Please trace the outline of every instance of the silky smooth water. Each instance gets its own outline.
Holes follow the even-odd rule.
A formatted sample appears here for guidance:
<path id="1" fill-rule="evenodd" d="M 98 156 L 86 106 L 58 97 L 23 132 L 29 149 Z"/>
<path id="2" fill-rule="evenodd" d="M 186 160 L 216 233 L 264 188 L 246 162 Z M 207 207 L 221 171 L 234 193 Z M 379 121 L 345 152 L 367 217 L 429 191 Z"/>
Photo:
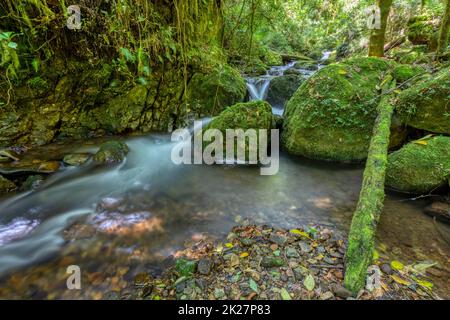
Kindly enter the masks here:
<path id="1" fill-rule="evenodd" d="M 174 144 L 164 135 L 150 135 L 142 137 L 130 137 L 126 141 L 131 150 L 125 162 L 114 168 L 96 168 L 88 164 L 79 168 L 68 168 L 54 175 L 39 189 L 4 200 L 0 205 L 0 270 L 3 280 L 0 284 L 0 297 L 40 297 L 44 291 L 49 298 L 96 298 L 100 292 L 112 291 L 113 285 L 96 284 L 91 275 L 100 274 L 115 280 L 114 273 L 125 268 L 130 275 L 160 265 L 165 258 L 203 237 L 223 239 L 234 225 L 246 222 L 289 228 L 319 224 L 328 226 L 345 235 L 348 230 L 361 185 L 362 167 L 319 162 L 281 154 L 279 174 L 272 176 L 261 176 L 259 168 L 254 166 L 198 165 L 173 165 L 169 155 Z M 448 265 L 449 251 L 448 242 L 449 228 L 422 213 L 425 202 L 404 200 L 408 197 L 388 195 L 378 231 L 378 241 L 387 255 L 406 264 L 424 260 L 436 260 L 445 276 L 433 278 L 437 292 L 448 294 Z M 78 265 L 91 276 L 83 280 L 84 290 L 75 292 L 65 289 L 65 268 L 72 264 Z M 74 144 L 56 147 L 63 153 L 86 150 L 86 146 Z M 48 154 L 47 146 L 41 149 L 42 154 Z M 96 151 L 95 145 L 89 145 L 88 150 Z M 35 290 L 29 293 L 30 284 Z"/>

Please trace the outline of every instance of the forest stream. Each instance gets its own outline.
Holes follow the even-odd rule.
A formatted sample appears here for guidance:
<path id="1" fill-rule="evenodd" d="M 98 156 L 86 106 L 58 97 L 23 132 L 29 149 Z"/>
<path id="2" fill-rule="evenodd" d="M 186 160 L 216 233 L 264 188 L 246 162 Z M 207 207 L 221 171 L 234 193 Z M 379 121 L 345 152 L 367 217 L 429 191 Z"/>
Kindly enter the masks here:
<path id="1" fill-rule="evenodd" d="M 124 163 L 112 168 L 98 168 L 89 163 L 79 167 L 63 167 L 36 190 L 22 193 L 5 199 L 0 203 L 0 265 L 1 281 L 0 298 L 106 298 L 113 292 L 126 288 L 135 275 L 144 270 L 151 270 L 155 273 L 161 272 L 168 258 L 187 246 L 203 238 L 222 240 L 235 223 L 266 225 L 290 229 L 300 226 L 328 226 L 343 234 L 347 234 L 361 186 L 363 165 L 334 164 L 281 154 L 279 174 L 272 176 L 260 176 L 258 167 L 240 166 L 173 165 L 170 159 L 171 149 L 175 143 L 166 134 L 150 134 L 125 138 L 130 151 Z M 431 275 L 436 293 L 446 297 L 450 296 L 448 279 L 449 239 L 443 236 L 450 234 L 450 227 L 422 213 L 427 199 L 412 200 L 407 196 L 388 193 L 377 235 L 377 249 L 381 255 L 409 263 L 420 261 L 437 261 L 440 271 Z M 65 153 L 95 153 L 103 139 L 66 143 L 55 143 L 31 150 L 26 157 L 48 160 L 60 160 Z M 247 79 L 250 99 L 263 98 L 271 78 L 280 75 L 295 63 L 280 67 L 272 67 L 266 76 Z M 66 267 L 74 262 L 87 272 L 84 290 L 69 291 L 65 289 Z M 280 106 L 274 106 L 274 113 L 280 113 Z"/>

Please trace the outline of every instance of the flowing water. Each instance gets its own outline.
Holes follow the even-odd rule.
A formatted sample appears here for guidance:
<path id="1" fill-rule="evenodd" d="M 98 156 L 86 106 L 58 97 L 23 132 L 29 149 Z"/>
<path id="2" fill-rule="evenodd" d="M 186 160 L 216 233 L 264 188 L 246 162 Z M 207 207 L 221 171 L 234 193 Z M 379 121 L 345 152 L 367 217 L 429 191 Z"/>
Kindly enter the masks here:
<path id="1" fill-rule="evenodd" d="M 294 157 L 281 153 L 280 170 L 275 176 L 261 176 L 259 168 L 252 166 L 218 165 L 174 165 L 171 160 L 171 151 L 176 142 L 171 142 L 169 135 L 152 134 L 144 136 L 132 136 L 125 139 L 131 151 L 125 161 L 117 167 L 100 168 L 88 163 L 80 167 L 64 167 L 36 190 L 0 200 L 0 298 L 106 298 L 109 294 L 126 289 L 136 273 L 143 271 L 161 272 L 171 254 L 177 256 L 178 251 L 205 237 L 223 241 L 233 225 L 244 223 L 268 224 L 276 227 L 293 228 L 318 224 L 328 226 L 343 234 L 347 232 L 358 197 L 362 178 L 362 166 L 331 164 Z M 378 231 L 378 247 L 381 255 L 407 264 L 425 260 L 437 261 L 438 265 L 432 276 L 436 292 L 449 298 L 449 226 L 435 221 L 423 213 L 427 199 L 410 200 L 405 196 L 388 194 Z M 57 143 L 29 151 L 29 157 L 50 160 L 62 159 L 64 154 L 76 152 L 95 152 L 103 139 L 86 142 Z M 66 268 L 70 265 L 79 265 L 82 272 L 82 290 L 66 290 Z M 287 66 L 274 68 L 271 72 L 282 74 Z M 259 97 L 265 93 L 254 87 Z"/>
<path id="2" fill-rule="evenodd" d="M 303 69 L 297 69 L 293 67 L 297 61 L 292 61 L 282 66 L 273 66 L 269 69 L 265 75 L 253 77 L 247 77 L 246 81 L 248 92 L 249 101 L 260 100 L 266 100 L 268 92 L 271 82 L 274 78 L 283 76 L 286 70 L 293 68 L 294 69 L 301 75 L 305 78 L 310 77 L 314 72 L 314 71 Z M 284 110 L 284 106 L 276 105 L 272 105 L 272 112 L 277 115 L 282 115 Z M 317 66 L 320 68 L 320 64 Z"/>

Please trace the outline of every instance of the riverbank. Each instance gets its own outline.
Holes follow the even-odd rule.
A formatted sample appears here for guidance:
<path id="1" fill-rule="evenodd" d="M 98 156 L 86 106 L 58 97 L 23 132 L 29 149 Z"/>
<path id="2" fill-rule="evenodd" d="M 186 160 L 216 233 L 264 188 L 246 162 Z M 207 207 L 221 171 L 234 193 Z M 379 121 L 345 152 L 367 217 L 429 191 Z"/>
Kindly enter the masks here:
<path id="1" fill-rule="evenodd" d="M 174 266 L 168 269 L 161 277 L 153 278 L 144 272 L 135 277 L 134 283 L 136 296 L 145 299 L 195 299 L 272 300 L 309 300 L 313 299 L 328 300 L 359 299 L 363 300 L 380 299 L 442 299 L 432 291 L 433 285 L 427 275 L 427 269 L 435 267 L 436 264 L 424 262 L 406 266 L 397 260 L 389 261 L 375 253 L 373 265 L 369 268 L 373 274 L 368 276 L 366 288 L 355 297 L 343 285 L 344 257 L 346 246 L 344 238 L 328 228 L 317 226 L 301 229 L 284 230 L 272 228 L 268 226 L 235 226 L 228 235 L 226 243 L 215 243 L 202 240 L 178 254 L 181 256 L 174 262 Z"/>

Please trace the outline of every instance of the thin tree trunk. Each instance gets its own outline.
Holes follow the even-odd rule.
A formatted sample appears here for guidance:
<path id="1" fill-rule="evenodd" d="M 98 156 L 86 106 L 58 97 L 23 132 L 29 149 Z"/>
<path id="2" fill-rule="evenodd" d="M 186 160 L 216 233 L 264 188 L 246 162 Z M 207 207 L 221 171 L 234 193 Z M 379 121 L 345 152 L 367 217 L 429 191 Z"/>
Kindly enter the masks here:
<path id="1" fill-rule="evenodd" d="M 438 40 L 438 46 L 436 52 L 436 59 L 440 59 L 439 58 L 445 51 L 448 45 L 448 36 L 450 24 L 450 0 L 446 0 L 446 9 L 442 18 L 441 26 L 440 28 Z"/>
<path id="2" fill-rule="evenodd" d="M 347 251 L 345 261 L 346 265 L 345 278 L 344 282 L 346 287 L 356 295 L 364 286 L 367 274 L 367 270 L 372 260 L 377 224 L 383 208 L 384 196 L 384 184 L 390 133 L 391 118 L 393 111 L 393 107 L 389 100 L 389 96 L 384 94 L 378 106 L 378 115 L 374 127 L 367 160 L 364 173 L 362 186 L 357 207 L 354 213 L 349 234 Z M 387 93 L 389 86 L 396 82 L 390 81 L 392 77 L 388 76 L 389 78 L 383 87 L 383 93 Z"/>
<path id="3" fill-rule="evenodd" d="M 388 18 L 390 10 L 393 0 L 377 0 L 377 5 L 380 9 L 380 29 L 373 29 L 370 37 L 369 50 L 369 56 L 384 57 L 384 46 L 387 23 Z"/>

